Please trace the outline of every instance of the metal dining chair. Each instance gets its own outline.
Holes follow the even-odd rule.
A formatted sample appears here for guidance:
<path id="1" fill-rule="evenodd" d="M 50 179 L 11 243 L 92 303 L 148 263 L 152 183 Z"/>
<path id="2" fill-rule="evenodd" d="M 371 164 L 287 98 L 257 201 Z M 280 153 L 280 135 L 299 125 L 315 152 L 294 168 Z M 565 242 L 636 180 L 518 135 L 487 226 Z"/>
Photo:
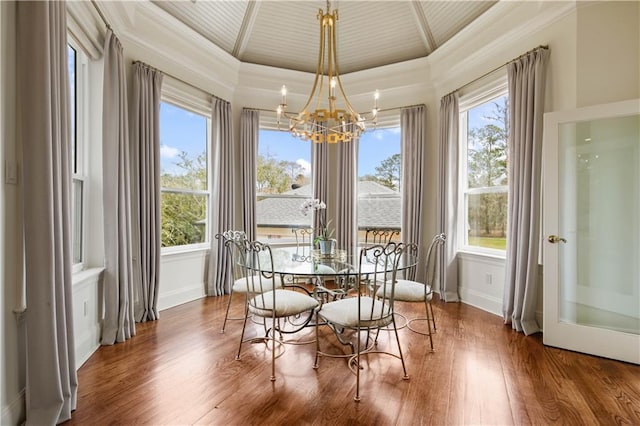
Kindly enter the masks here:
<path id="1" fill-rule="evenodd" d="M 245 338 L 248 315 L 270 320 L 270 328 L 264 323 L 266 331 L 265 336 L 258 339 L 271 344 L 271 381 L 276 381 L 275 370 L 276 346 L 285 343 L 282 339 L 282 332 L 281 326 L 288 317 L 295 317 L 312 310 L 318 306 L 318 301 L 306 292 L 277 288 L 276 281 L 276 274 L 274 270 L 273 256 L 270 245 L 256 241 L 250 242 L 245 240 L 239 246 L 240 259 L 238 263 L 244 270 L 245 283 L 247 294 L 245 316 L 236 359 L 239 360 L 242 351 L 243 343 L 256 340 L 256 338 Z"/>
<path id="2" fill-rule="evenodd" d="M 444 245 L 446 238 L 446 234 L 437 234 L 433 238 L 428 249 L 426 258 L 427 264 L 427 273 L 425 282 L 421 282 L 403 279 L 398 279 L 395 285 L 395 301 L 402 302 L 424 303 L 426 316 L 411 319 L 407 321 L 407 328 L 414 332 L 425 335 L 429 337 L 430 347 L 432 353 L 434 350 L 432 334 L 437 330 L 433 308 L 431 303 L 433 296 L 433 289 L 436 273 L 436 264 L 438 254 L 440 250 Z M 411 325 L 417 321 L 427 321 L 428 332 L 421 331 Z M 377 289 L 376 297 L 383 297 L 385 291 L 389 291 L 389 287 Z"/>
<path id="3" fill-rule="evenodd" d="M 216 239 L 222 239 L 228 255 L 232 269 L 232 283 L 230 287 L 230 292 L 222 327 L 221 333 L 225 332 L 227 320 L 243 320 L 245 316 L 241 317 L 229 318 L 229 312 L 233 297 L 237 293 L 246 296 L 248 292 L 247 286 L 247 282 L 245 274 L 246 270 L 238 263 L 241 257 L 241 252 L 247 239 L 246 235 L 244 231 L 228 230 L 215 236 Z M 274 283 L 276 288 L 281 286 L 281 283 Z"/>
<path id="4" fill-rule="evenodd" d="M 349 368 L 356 376 L 356 386 L 355 401 L 360 401 L 360 373 L 363 365 L 361 361 L 363 356 L 373 354 L 387 354 L 399 359 L 402 365 L 404 380 L 409 380 L 394 317 L 394 290 L 398 268 L 402 261 L 406 245 L 392 242 L 385 246 L 379 245 L 363 248 L 360 253 L 358 274 L 356 280 L 357 284 L 350 297 L 322 304 L 316 311 L 316 354 L 314 368 L 318 368 L 319 357 L 330 357 L 347 358 Z M 320 351 L 320 324 L 326 324 L 333 332 L 338 341 L 351 349 L 351 354 L 337 354 Z M 397 344 L 397 352 L 377 350 L 378 335 L 381 330 L 392 330 Z M 372 286 L 366 276 L 375 276 L 382 292 L 380 297 L 375 297 L 374 290 L 378 286 Z M 362 341 L 364 336 L 364 346 Z"/>

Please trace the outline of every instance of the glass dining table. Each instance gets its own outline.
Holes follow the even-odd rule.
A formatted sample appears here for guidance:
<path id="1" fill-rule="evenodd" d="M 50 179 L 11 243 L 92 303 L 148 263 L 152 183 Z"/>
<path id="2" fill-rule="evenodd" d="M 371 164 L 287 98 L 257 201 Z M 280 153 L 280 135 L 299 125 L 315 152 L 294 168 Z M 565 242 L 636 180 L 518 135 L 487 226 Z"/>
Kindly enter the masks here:
<path id="1" fill-rule="evenodd" d="M 356 280 L 357 276 L 374 270 L 374 265 L 368 262 L 366 258 L 361 261 L 361 251 L 368 246 L 358 246 L 351 250 L 345 250 L 337 249 L 333 255 L 321 255 L 319 251 L 308 248 L 292 247 L 280 247 L 276 246 L 271 249 L 273 265 L 269 262 L 261 262 L 261 272 L 274 273 L 280 276 L 282 285 L 286 286 L 301 280 L 306 280 L 314 284 L 313 289 L 307 289 L 310 294 L 321 295 L 328 293 L 335 297 L 347 292 Z M 414 267 L 417 263 L 417 257 L 415 253 L 405 252 L 398 266 L 398 270 L 403 270 Z M 377 273 L 383 272 L 378 264 Z"/>
<path id="2" fill-rule="evenodd" d="M 346 296 L 348 292 L 356 289 L 359 284 L 369 281 L 368 273 L 382 273 L 385 269 L 368 261 L 366 251 L 361 261 L 362 250 L 372 246 L 358 246 L 351 250 L 343 250 L 337 249 L 333 255 L 322 255 L 318 250 L 314 250 L 309 247 L 283 246 L 271 246 L 271 261 L 267 258 L 262 258 L 258 263 L 259 267 L 247 266 L 256 272 L 279 275 L 283 287 L 292 288 L 305 292 L 323 302 L 339 299 Z M 398 271 L 403 271 L 416 266 L 418 259 L 415 251 L 403 253 L 398 265 Z M 292 330 L 284 331 L 293 333 L 308 325 L 313 315 L 313 311 L 307 316 L 291 321 L 294 326 Z"/>

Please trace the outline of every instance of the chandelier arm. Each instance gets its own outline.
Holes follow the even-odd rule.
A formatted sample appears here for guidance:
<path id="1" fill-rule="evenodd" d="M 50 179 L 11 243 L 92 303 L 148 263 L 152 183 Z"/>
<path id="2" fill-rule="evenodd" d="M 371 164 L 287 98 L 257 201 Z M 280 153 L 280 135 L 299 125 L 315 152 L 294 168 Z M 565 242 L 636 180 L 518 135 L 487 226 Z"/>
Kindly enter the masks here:
<path id="1" fill-rule="evenodd" d="M 318 87 L 318 81 L 320 77 L 320 93 L 322 88 L 322 69 L 324 62 L 324 33 L 323 18 L 323 13 L 322 9 L 319 9 L 317 17 L 320 19 L 320 46 L 318 54 L 318 60 L 316 72 L 313 87 L 309 96 L 306 102 L 301 111 L 301 114 L 307 111 L 309 106 L 310 106 L 315 94 Z"/>
<path id="2" fill-rule="evenodd" d="M 340 78 L 339 67 L 337 59 L 337 52 L 335 32 L 335 25 L 332 29 L 333 37 L 333 48 L 331 52 L 334 57 L 335 69 L 337 84 L 338 86 L 346 107 L 348 111 L 356 120 L 360 117 L 353 107 L 350 103 L 346 95 Z"/>
<path id="3" fill-rule="evenodd" d="M 286 87 L 283 85 L 283 100 L 278 109 L 278 125 L 281 115 L 289 120 L 289 130 L 292 135 L 306 141 L 311 141 L 315 143 L 326 143 L 349 142 L 358 137 L 365 131 L 365 122 L 370 121 L 375 125 L 378 108 L 378 92 L 375 93 L 375 101 L 372 119 L 368 121 L 365 113 L 361 114 L 354 109 L 347 97 L 340 76 L 337 52 L 337 30 L 338 10 L 331 11 L 329 0 L 327 0 L 327 9 L 325 14 L 320 8 L 316 17 L 320 20 L 320 42 L 317 67 L 311 92 L 302 110 L 297 113 L 286 112 Z M 327 93 L 323 94 L 325 83 L 327 87 Z M 315 102 L 315 110 L 309 110 Z"/>

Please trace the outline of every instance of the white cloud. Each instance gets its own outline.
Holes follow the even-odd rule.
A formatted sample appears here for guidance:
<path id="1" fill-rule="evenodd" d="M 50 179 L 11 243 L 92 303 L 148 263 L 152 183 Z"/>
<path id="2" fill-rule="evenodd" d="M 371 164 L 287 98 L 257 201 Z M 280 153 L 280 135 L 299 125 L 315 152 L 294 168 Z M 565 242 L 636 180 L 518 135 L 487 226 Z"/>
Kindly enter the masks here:
<path id="1" fill-rule="evenodd" d="M 303 170 L 302 174 L 306 176 L 310 176 L 311 172 L 311 163 L 304 159 L 300 159 L 296 160 L 296 162 Z"/>
<path id="2" fill-rule="evenodd" d="M 171 147 L 167 145 L 161 145 L 160 150 L 160 157 L 170 159 L 176 157 L 180 152 L 177 148 Z"/>

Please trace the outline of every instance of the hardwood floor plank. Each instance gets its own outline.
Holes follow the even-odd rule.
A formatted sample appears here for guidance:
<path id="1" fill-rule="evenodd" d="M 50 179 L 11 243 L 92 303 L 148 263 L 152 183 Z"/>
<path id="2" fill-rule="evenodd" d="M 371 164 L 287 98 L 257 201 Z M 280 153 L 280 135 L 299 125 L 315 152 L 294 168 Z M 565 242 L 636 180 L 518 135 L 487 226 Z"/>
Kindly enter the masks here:
<path id="1" fill-rule="evenodd" d="M 66 425 L 141 424 L 272 425 L 334 425 L 338 424 L 415 425 L 498 424 L 502 425 L 593 424 L 619 424 L 640 425 L 640 367 L 628 364 L 543 346 L 540 335 L 526 337 L 503 324 L 500 318 L 464 304 L 434 303 L 438 331 L 434 336 L 435 353 L 429 352 L 428 338 L 405 329 L 399 331 L 410 381 L 403 381 L 400 360 L 386 355 L 373 354 L 364 359 L 361 374 L 361 403 L 354 402 L 355 380 L 344 359 L 321 357 L 319 368 L 314 370 L 315 344 L 287 345 L 284 354 L 276 360 L 276 382 L 270 382 L 270 352 L 263 343 L 244 345 L 241 360 L 235 361 L 242 322 L 230 321 L 224 334 L 220 333 L 227 297 L 201 299 L 161 312 L 161 320 L 137 325 L 137 335 L 127 342 L 100 348 L 79 370 L 78 408 Z M 343 351 L 328 328 L 320 327 L 322 350 Z M 382 332 L 378 348 L 395 349 L 395 341 L 391 333 Z M 400 310 L 410 318 L 422 315 L 423 306 L 408 304 Z M 232 306 L 234 314 L 242 314 L 242 298 L 236 298 Z M 252 324 L 253 334 L 263 333 L 259 325 Z M 310 326 L 306 337 L 314 337 L 316 331 Z"/>

